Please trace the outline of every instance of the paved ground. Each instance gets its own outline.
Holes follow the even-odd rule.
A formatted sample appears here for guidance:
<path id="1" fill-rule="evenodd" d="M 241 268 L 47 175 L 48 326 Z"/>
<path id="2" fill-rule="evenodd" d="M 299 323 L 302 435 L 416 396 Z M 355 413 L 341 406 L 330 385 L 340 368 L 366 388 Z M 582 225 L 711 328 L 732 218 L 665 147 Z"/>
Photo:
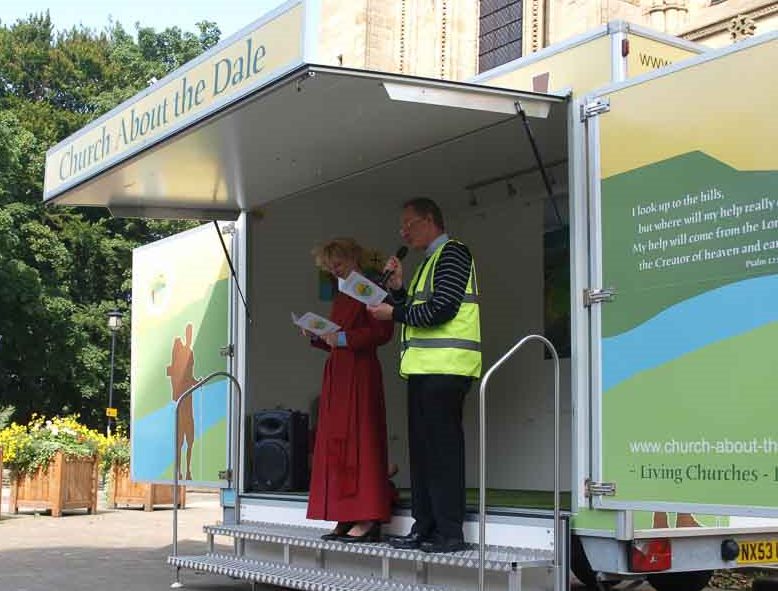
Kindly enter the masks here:
<path id="1" fill-rule="evenodd" d="M 101 507 L 97 515 L 87 515 L 82 511 L 75 511 L 59 518 L 29 513 L 9 516 L 7 512 L 8 490 L 4 488 L 2 498 L 2 515 L 0 519 L 0 591 L 163 591 L 169 588 L 173 571 L 164 563 L 171 550 L 172 510 L 162 508 L 149 513 L 136 509 L 111 510 Z M 202 525 L 216 522 L 220 517 L 218 495 L 206 493 L 187 493 L 188 507 L 179 514 L 179 553 L 184 554 L 198 554 L 206 551 Z M 182 571 L 182 579 L 187 589 L 203 591 L 249 591 L 250 585 L 217 576 L 198 575 L 190 571 Z M 644 585 L 639 587 L 630 587 L 630 591 L 649 591 L 651 587 Z M 262 587 L 263 591 L 281 591 L 276 588 Z M 231 546 L 224 546 L 225 551 L 231 551 Z"/>
<path id="2" fill-rule="evenodd" d="M 137 509 L 108 510 L 101 508 L 96 515 L 87 515 L 82 511 L 74 511 L 60 518 L 28 513 L 12 516 L 7 515 L 7 490 L 4 490 L 0 528 L 0 591 L 152 591 L 168 589 L 171 581 L 171 571 L 164 561 L 171 551 L 172 528 L 172 509 L 159 509 L 148 513 Z M 187 495 L 188 507 L 179 513 L 179 553 L 204 553 L 205 547 L 202 525 L 220 519 L 217 495 L 192 493 Z M 221 577 L 211 577 L 184 571 L 182 577 L 187 589 L 215 591 L 242 591 L 250 589 L 249 585 Z"/>

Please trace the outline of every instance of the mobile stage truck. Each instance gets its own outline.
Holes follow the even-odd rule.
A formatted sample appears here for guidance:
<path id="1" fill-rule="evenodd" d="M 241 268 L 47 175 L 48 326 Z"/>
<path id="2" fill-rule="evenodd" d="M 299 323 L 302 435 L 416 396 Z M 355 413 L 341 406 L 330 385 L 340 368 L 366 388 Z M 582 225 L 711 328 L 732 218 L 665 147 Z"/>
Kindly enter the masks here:
<path id="1" fill-rule="evenodd" d="M 701 589 L 713 570 L 775 561 L 778 556 L 778 437 L 772 424 L 778 369 L 778 207 L 778 119 L 770 114 L 777 103 L 778 35 L 770 34 L 718 51 L 700 53 L 700 48 L 619 23 L 485 74 L 473 83 L 457 83 L 317 65 L 318 4 L 291 1 L 48 151 L 44 198 L 48 204 L 108 207 L 115 216 L 219 220 L 139 249 L 134 253 L 132 329 L 132 476 L 138 480 L 219 486 L 223 523 L 205 526 L 209 548 L 202 556 L 170 556 L 177 583 L 183 568 L 303 589 L 564 589 L 570 567 L 590 586 L 644 576 L 660 591 Z M 334 235 L 350 235 L 374 250 L 375 268 L 397 247 L 396 221 L 403 200 L 423 193 L 441 203 L 450 232 L 470 245 L 478 262 L 485 370 L 504 360 L 466 401 L 468 512 L 466 539 L 485 546 L 446 556 L 394 550 L 385 545 L 342 544 L 318 538 L 331 525 L 305 521 L 307 461 L 323 358 L 300 339 L 289 312 L 327 312 L 333 287 L 312 268 L 311 246 Z M 397 507 L 387 531 L 403 533 L 410 527 L 404 385 L 396 374 L 398 345 L 383 347 L 390 461 L 399 463 Z M 528 335 L 545 335 L 560 357 L 559 405 L 554 396 L 555 354 L 536 343 L 514 349 Z M 636 51 L 673 63 L 645 73 L 630 65 Z M 230 553 L 214 547 L 215 535 L 234 539 Z M 580 51 L 572 69 L 561 62 Z M 479 450 L 481 420 L 487 446 Z"/>

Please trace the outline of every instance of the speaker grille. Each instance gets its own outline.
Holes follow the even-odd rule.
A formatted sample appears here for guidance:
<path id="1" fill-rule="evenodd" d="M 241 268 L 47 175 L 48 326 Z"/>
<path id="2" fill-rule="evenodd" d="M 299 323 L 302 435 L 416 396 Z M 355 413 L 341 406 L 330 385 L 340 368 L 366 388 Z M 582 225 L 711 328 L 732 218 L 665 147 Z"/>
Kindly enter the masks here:
<path id="1" fill-rule="evenodd" d="M 251 489 L 259 491 L 284 491 L 307 490 L 309 478 L 308 443 L 309 435 L 307 414 L 289 409 L 269 409 L 256 412 L 253 417 L 252 432 L 253 432 Z"/>
<path id="2" fill-rule="evenodd" d="M 282 439 L 288 439 L 288 432 L 287 427 L 289 419 L 287 414 L 276 413 L 274 414 L 268 414 L 263 416 L 257 421 L 256 434 L 257 439 L 269 438 Z"/>
<path id="3" fill-rule="evenodd" d="M 290 467 L 289 444 L 284 441 L 270 439 L 261 441 L 255 445 L 255 472 L 256 484 L 260 490 L 280 490 L 285 484 L 289 476 Z"/>

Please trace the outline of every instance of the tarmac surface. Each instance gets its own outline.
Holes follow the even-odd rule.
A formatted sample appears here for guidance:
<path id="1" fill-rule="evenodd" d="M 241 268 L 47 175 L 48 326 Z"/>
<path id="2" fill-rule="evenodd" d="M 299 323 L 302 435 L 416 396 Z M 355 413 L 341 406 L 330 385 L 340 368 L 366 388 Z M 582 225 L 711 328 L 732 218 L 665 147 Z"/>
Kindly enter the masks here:
<path id="1" fill-rule="evenodd" d="M 100 506 L 96 515 L 88 515 L 83 510 L 67 512 L 60 519 L 29 511 L 14 515 L 7 514 L 9 489 L 3 488 L 0 518 L 0 591 L 166 591 L 173 580 L 173 571 L 165 562 L 172 549 L 172 508 L 163 507 L 147 513 L 140 509 L 109 509 L 105 507 L 104 494 L 100 491 Z M 216 523 L 221 517 L 217 494 L 187 491 L 187 508 L 179 513 L 179 554 L 200 554 L 206 551 L 203 525 Z M 180 577 L 186 588 L 197 591 L 250 591 L 251 585 L 220 576 L 206 575 L 184 570 Z M 650 585 L 619 585 L 633 591 L 651 591 Z M 262 591 L 282 591 L 279 587 L 259 586 Z M 219 546 L 217 537 L 217 547 L 228 553 L 232 552 L 232 545 Z M 583 587 L 573 586 L 580 591 Z"/>
<path id="2" fill-rule="evenodd" d="M 83 510 L 67 512 L 60 518 L 29 512 L 12 515 L 7 514 L 8 490 L 4 488 L 0 526 L 0 591 L 162 591 L 170 588 L 174 571 L 165 563 L 172 547 L 172 509 L 164 507 L 148 513 L 140 509 L 106 509 L 103 502 L 96 515 L 87 515 Z M 187 508 L 179 512 L 179 554 L 199 554 L 205 552 L 205 537 L 202 531 L 202 525 L 220 520 L 218 495 L 207 493 L 187 493 Z M 182 571 L 182 579 L 186 589 L 205 591 L 245 591 L 251 589 L 250 584 L 230 580 L 226 577 L 197 574 L 191 571 Z M 223 548 L 229 552 L 233 549 L 230 545 Z M 265 586 L 263 590 L 279 589 Z"/>

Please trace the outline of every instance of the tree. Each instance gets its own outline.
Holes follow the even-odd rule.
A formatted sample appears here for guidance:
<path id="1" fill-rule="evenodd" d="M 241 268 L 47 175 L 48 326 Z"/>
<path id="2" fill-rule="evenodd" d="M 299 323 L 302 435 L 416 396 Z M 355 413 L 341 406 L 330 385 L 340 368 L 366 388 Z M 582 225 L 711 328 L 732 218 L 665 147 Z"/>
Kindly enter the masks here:
<path id="1" fill-rule="evenodd" d="M 9 26 L 0 23 L 0 407 L 15 406 L 14 418 L 25 422 L 33 412 L 52 414 L 78 412 L 91 427 L 103 426 L 109 368 L 110 334 L 106 325 L 106 313 L 116 306 L 126 312 L 128 321 L 118 336 L 114 394 L 115 404 L 126 417 L 129 405 L 129 356 L 128 337 L 132 248 L 193 226 L 192 222 L 113 219 L 102 209 L 45 208 L 42 203 L 42 183 L 46 149 L 147 86 L 149 80 L 162 77 L 218 42 L 220 31 L 214 23 L 200 22 L 197 35 L 172 27 L 160 32 L 136 24 L 136 39 L 117 24 L 110 24 L 102 33 L 79 27 L 55 34 L 49 14 L 32 15 Z"/>

